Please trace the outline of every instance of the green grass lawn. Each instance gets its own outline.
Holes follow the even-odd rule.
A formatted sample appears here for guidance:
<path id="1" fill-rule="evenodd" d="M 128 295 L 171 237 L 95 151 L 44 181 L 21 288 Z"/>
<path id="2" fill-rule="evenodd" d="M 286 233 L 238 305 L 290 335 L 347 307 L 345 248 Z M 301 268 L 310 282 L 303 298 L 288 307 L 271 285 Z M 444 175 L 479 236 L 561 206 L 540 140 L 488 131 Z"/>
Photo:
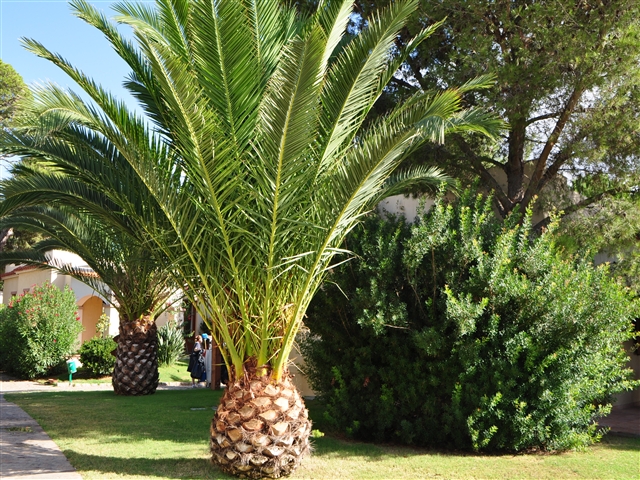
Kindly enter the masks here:
<path id="1" fill-rule="evenodd" d="M 134 479 L 171 479 L 180 478 L 203 479 L 229 479 L 209 463 L 208 444 L 209 423 L 222 392 L 205 389 L 161 390 L 146 397 L 119 397 L 108 391 L 5 394 L 7 400 L 18 404 L 39 422 L 85 479 L 129 478 Z M 610 436 L 601 443 L 582 451 L 551 455 L 477 455 L 350 442 L 327 436 L 314 440 L 314 452 L 293 475 L 293 479 L 381 479 L 456 478 L 599 479 L 637 479 L 640 456 L 640 440 Z M 309 401 L 311 418 L 321 416 L 322 408 Z"/>
<path id="2" fill-rule="evenodd" d="M 190 357 L 185 356 L 173 365 L 169 366 L 159 366 L 159 373 L 160 377 L 159 380 L 161 383 L 180 382 L 191 382 L 190 373 L 186 371 Z M 82 383 L 111 383 L 111 375 L 100 377 L 92 377 L 87 370 L 81 367 L 73 376 L 73 382 Z M 68 373 L 63 373 L 53 377 L 60 382 L 68 381 Z M 49 379 L 45 378 L 39 380 L 43 383 Z"/>

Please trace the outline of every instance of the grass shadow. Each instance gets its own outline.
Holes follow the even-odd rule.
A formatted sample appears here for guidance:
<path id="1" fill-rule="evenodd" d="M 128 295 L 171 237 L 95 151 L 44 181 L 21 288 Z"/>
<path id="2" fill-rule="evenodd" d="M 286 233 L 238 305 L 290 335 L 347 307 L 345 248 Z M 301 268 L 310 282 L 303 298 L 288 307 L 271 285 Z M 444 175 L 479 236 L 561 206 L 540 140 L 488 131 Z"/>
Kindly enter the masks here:
<path id="1" fill-rule="evenodd" d="M 612 433 L 607 433 L 603 438 L 601 442 L 602 445 L 606 445 L 607 447 L 615 450 L 628 451 L 636 451 L 640 454 L 640 437 L 630 436 L 622 434 Z"/>
<path id="2" fill-rule="evenodd" d="M 150 478 L 154 477 L 167 478 L 174 478 L 230 480 L 235 478 L 219 470 L 206 459 L 198 458 L 127 458 L 79 453 L 73 450 L 64 450 L 64 454 L 79 471 L 95 471 L 104 474 L 112 474 L 122 477 L 136 476 Z"/>

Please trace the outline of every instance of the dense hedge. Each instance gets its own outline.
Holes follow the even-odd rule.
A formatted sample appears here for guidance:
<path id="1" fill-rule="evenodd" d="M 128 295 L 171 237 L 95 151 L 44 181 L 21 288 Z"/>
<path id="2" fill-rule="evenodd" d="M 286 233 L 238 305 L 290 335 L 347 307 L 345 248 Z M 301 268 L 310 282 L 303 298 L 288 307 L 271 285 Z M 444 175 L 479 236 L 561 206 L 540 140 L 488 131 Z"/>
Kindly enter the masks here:
<path id="1" fill-rule="evenodd" d="M 80 349 L 80 360 L 84 368 L 88 370 L 93 376 L 104 376 L 112 374 L 114 369 L 116 360 L 115 356 L 112 352 L 117 349 L 117 343 L 110 337 L 108 336 L 103 338 L 99 337 L 95 337 L 83 343 Z"/>
<path id="2" fill-rule="evenodd" d="M 549 233 L 533 239 L 526 218 L 522 226 L 514 215 L 503 223 L 494 217 L 489 200 L 466 192 L 456 205 L 447 205 L 442 199 L 413 227 L 399 220 L 370 217 L 349 237 L 347 246 L 357 257 L 335 269 L 312 303 L 306 323 L 311 330 L 304 348 L 311 383 L 327 402 L 326 419 L 337 428 L 360 439 L 478 450 L 518 451 L 535 448 L 554 450 L 586 445 L 600 438 L 594 420 L 609 412 L 611 395 L 632 387 L 621 342 L 630 337 L 630 323 L 639 310 L 624 289 L 611 280 L 605 267 L 596 269 L 582 260 L 562 258 Z"/>
<path id="3" fill-rule="evenodd" d="M 78 335 L 82 330 L 82 326 L 76 314 L 75 296 L 67 287 L 62 291 L 48 283 L 33 287 L 31 292 L 13 298 L 7 307 L 0 311 L 0 368 L 21 378 L 31 378 L 48 374 L 76 350 Z"/>

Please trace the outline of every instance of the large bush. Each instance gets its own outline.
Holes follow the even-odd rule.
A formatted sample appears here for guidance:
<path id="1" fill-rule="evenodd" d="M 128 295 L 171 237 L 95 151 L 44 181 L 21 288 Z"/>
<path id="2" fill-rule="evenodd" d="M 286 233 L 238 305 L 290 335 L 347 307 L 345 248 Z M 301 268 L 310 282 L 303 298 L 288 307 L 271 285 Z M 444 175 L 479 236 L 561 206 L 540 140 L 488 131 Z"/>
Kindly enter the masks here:
<path id="1" fill-rule="evenodd" d="M 88 370 L 93 376 L 103 376 L 112 374 L 115 364 L 116 358 L 112 352 L 117 349 L 117 343 L 110 337 L 108 336 L 103 338 L 99 337 L 95 337 L 83 343 L 80 349 L 80 360 L 84 368 Z"/>
<path id="2" fill-rule="evenodd" d="M 610 410 L 611 395 L 632 387 L 621 342 L 629 338 L 631 321 L 639 311 L 624 289 L 611 279 L 605 268 L 595 268 L 580 259 L 566 258 L 556 249 L 549 233 L 533 238 L 526 218 L 522 225 L 514 215 L 502 223 L 492 213 L 490 201 L 466 192 L 456 205 L 448 205 L 441 199 L 416 225 L 372 216 L 349 237 L 347 246 L 357 257 L 335 269 L 311 306 L 306 323 L 310 330 L 305 349 L 311 383 L 327 402 L 326 419 L 345 432 L 360 439 L 483 450 L 563 449 L 585 445 L 599 439 L 595 421 Z"/>
<path id="3" fill-rule="evenodd" d="M 48 283 L 38 286 L 34 286 L 31 292 L 13 298 L 6 309 L 0 310 L 0 364 L 4 370 L 21 378 L 31 378 L 46 374 L 62 362 L 75 351 L 79 332 L 83 330 L 76 312 L 75 296 L 67 287 L 62 291 Z"/>
<path id="4" fill-rule="evenodd" d="M 158 342 L 158 365 L 173 365 L 181 356 L 185 354 L 185 341 L 182 327 L 172 322 L 170 322 L 158 328 L 157 334 Z"/>

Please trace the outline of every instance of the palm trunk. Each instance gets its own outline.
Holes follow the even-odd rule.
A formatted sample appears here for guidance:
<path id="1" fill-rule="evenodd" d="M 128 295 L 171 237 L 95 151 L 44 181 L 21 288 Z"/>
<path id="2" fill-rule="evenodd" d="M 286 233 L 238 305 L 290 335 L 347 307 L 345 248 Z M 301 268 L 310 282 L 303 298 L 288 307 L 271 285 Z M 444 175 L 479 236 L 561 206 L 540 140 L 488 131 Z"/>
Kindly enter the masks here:
<path id="1" fill-rule="evenodd" d="M 112 378 L 112 383 L 115 393 L 119 395 L 145 395 L 155 393 L 159 380 L 157 349 L 157 326 L 150 316 L 144 316 L 134 321 L 120 323 L 119 334 L 113 339 L 118 343 L 115 351 L 116 363 Z"/>
<path id="2" fill-rule="evenodd" d="M 274 384 L 269 375 L 258 377 L 255 368 L 245 368 L 245 375 L 241 379 L 230 382 L 211 424 L 211 437 L 210 444 L 213 463 L 218 465 L 223 471 L 245 478 L 278 478 L 289 475 L 298 467 L 302 459 L 310 450 L 309 438 L 311 431 L 311 423 L 302 398 L 293 384 L 290 375 L 286 372 L 281 381 Z"/>

